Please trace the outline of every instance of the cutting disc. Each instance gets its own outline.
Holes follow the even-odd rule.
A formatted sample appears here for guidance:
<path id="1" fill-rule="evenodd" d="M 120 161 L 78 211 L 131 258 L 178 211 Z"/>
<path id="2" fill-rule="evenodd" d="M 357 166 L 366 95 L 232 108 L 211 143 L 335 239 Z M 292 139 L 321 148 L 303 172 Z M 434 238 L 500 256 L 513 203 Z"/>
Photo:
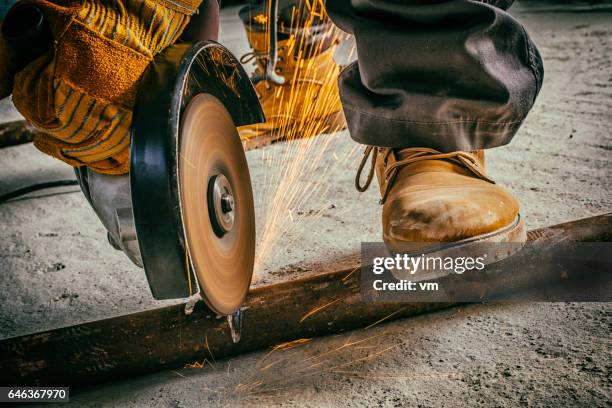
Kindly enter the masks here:
<path id="1" fill-rule="evenodd" d="M 243 302 L 250 284 L 254 265 L 255 247 L 255 218 L 250 177 L 244 151 L 234 123 L 228 111 L 216 97 L 208 94 L 199 94 L 192 99 L 184 110 L 181 120 L 178 151 L 178 172 L 181 211 L 190 264 L 197 277 L 202 297 L 211 309 L 220 314 L 226 315 L 235 312 Z"/>

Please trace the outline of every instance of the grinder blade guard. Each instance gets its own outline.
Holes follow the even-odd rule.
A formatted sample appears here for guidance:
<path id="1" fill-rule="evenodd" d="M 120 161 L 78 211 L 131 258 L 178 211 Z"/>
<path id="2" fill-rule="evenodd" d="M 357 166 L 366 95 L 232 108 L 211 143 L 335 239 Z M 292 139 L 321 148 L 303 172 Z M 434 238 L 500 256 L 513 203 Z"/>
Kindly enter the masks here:
<path id="1" fill-rule="evenodd" d="M 115 248 L 123 250 L 135 264 L 144 268 L 153 297 L 157 299 L 187 298 L 199 292 L 209 307 L 218 314 L 229 315 L 238 310 L 248 290 L 253 269 L 255 245 L 255 218 L 250 178 L 246 160 L 236 127 L 261 122 L 264 118 L 257 96 L 247 75 L 235 57 L 221 45 L 211 40 L 194 44 L 183 44 L 170 47 L 156 57 L 147 70 L 140 85 L 133 117 L 129 175 L 121 176 L 102 175 L 86 168 L 77 168 L 77 177 L 84 193 L 108 232 L 109 241 Z"/>

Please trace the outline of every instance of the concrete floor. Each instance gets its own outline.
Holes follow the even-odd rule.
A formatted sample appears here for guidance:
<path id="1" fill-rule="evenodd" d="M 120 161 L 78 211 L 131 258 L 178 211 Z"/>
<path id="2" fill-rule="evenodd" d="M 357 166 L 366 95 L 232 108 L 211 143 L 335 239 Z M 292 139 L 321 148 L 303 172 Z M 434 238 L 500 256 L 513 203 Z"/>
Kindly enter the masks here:
<path id="1" fill-rule="evenodd" d="M 535 303 L 507 305 L 474 305 L 312 341 L 301 347 L 269 355 L 264 351 L 221 361 L 201 369 L 185 368 L 74 392 L 72 398 L 78 406 L 156 406 L 186 407 L 207 405 L 360 406 L 462 406 L 467 405 L 610 406 L 612 355 L 611 339 L 612 307 L 608 304 Z M 546 75 L 543 90 L 531 114 L 511 145 L 489 151 L 489 164 L 492 177 L 516 192 L 530 229 L 612 211 L 612 139 L 609 128 L 612 123 L 612 14 L 601 12 L 556 12 L 519 3 L 513 12 L 527 27 L 545 59 Z M 0 206 L 0 338 L 166 305 L 151 298 L 142 270 L 133 267 L 125 257 L 106 244 L 105 233 L 83 196 L 73 188 L 42 192 Z M 375 185 L 365 195 L 354 192 L 353 179 L 361 153 L 346 132 L 296 143 L 277 145 L 248 153 L 257 206 L 259 251 L 256 285 L 294 278 L 290 271 L 333 259 L 356 251 L 361 241 L 380 240 L 380 209 Z M 0 192 L 31 183 L 73 177 L 69 167 L 36 151 L 30 144 L 0 151 Z M 232 8 L 222 11 L 222 41 L 238 55 L 249 50 Z M 290 182 L 301 187 L 294 201 L 281 205 L 275 195 L 280 185 Z M 308 169 L 290 158 L 306 153 L 308 157 L 323 156 L 323 160 Z M 273 227 L 275 234 L 267 234 L 272 206 L 283 215 Z M 4 121 L 16 117 L 5 100 L 0 105 Z M 281 179 L 288 165 L 301 175 L 294 180 Z M 274 237 L 262 252 L 264 237 Z"/>

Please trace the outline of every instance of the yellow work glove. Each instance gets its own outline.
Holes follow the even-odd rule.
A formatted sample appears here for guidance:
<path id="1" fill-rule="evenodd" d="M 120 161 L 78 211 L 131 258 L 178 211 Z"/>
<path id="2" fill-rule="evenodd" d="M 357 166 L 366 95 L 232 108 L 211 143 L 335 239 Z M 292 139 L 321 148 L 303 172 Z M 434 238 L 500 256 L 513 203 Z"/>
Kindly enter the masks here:
<path id="1" fill-rule="evenodd" d="M 134 103 L 140 78 L 155 55 L 176 41 L 202 0 L 117 0 L 113 1 L 91 0 L 23 0 L 15 5 L 33 4 L 43 10 L 53 42 L 52 48 L 29 63 L 17 73 L 0 71 L 0 91 L 4 91 L 13 82 L 10 77 L 14 74 L 13 99 L 15 105 L 25 118 L 42 132 L 34 141 L 35 147 L 73 166 L 85 165 L 98 172 L 110 174 L 123 174 L 129 171 L 130 128 Z M 3 52 L 0 40 L 0 54 Z M 0 55 L 4 62 L 5 55 Z"/>

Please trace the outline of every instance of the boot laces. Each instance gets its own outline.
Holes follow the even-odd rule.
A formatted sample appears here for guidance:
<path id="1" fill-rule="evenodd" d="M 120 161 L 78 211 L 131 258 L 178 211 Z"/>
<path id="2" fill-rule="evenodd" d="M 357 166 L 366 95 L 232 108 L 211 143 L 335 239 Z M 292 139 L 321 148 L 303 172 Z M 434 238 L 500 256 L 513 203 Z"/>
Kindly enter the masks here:
<path id="1" fill-rule="evenodd" d="M 261 75 L 266 72 L 268 63 L 270 56 L 268 52 L 253 49 L 253 50 L 242 55 L 239 61 L 244 65 L 254 61 L 256 68 L 255 73 Z M 284 54 L 285 48 L 284 46 L 280 46 L 277 51 L 278 62 L 282 62 L 285 58 Z M 277 84 L 273 81 L 265 80 L 261 80 L 265 85 L 266 90 L 269 91 Z M 279 74 L 284 70 L 277 65 L 276 70 Z M 261 99 L 261 94 L 257 96 Z"/>
<path id="2" fill-rule="evenodd" d="M 258 63 L 266 63 L 268 56 L 269 58 L 268 53 L 255 50 L 252 51 L 245 54 L 241 56 L 240 61 L 243 65 L 249 63 L 254 60 Z"/>
<path id="3" fill-rule="evenodd" d="M 251 51 L 246 53 L 241 56 L 240 61 L 243 64 L 247 64 L 254 61 L 257 67 L 261 69 L 265 70 L 270 56 L 268 52 L 254 49 Z M 285 46 L 279 46 L 277 50 L 277 54 L 278 62 L 284 61 L 285 57 L 284 53 L 285 51 Z"/>
<path id="4" fill-rule="evenodd" d="M 384 204 L 399 169 L 404 166 L 421 161 L 428 160 L 446 160 L 459 165 L 465 168 L 481 179 L 491 183 L 496 184 L 493 180 L 487 176 L 485 171 L 474 155 L 468 152 L 458 151 L 447 153 L 443 153 L 437 150 L 429 148 L 407 148 L 401 149 L 405 157 L 386 167 L 389 155 L 394 152 L 394 149 L 371 146 L 367 146 L 365 150 L 355 178 L 355 187 L 360 192 L 364 192 L 369 188 L 374 176 L 376 163 L 380 154 L 383 158 L 383 163 L 385 167 L 384 173 L 385 189 L 382 195 L 381 204 Z M 371 165 L 365 182 L 362 186 L 361 181 L 362 173 L 370 155 L 371 157 Z"/>

